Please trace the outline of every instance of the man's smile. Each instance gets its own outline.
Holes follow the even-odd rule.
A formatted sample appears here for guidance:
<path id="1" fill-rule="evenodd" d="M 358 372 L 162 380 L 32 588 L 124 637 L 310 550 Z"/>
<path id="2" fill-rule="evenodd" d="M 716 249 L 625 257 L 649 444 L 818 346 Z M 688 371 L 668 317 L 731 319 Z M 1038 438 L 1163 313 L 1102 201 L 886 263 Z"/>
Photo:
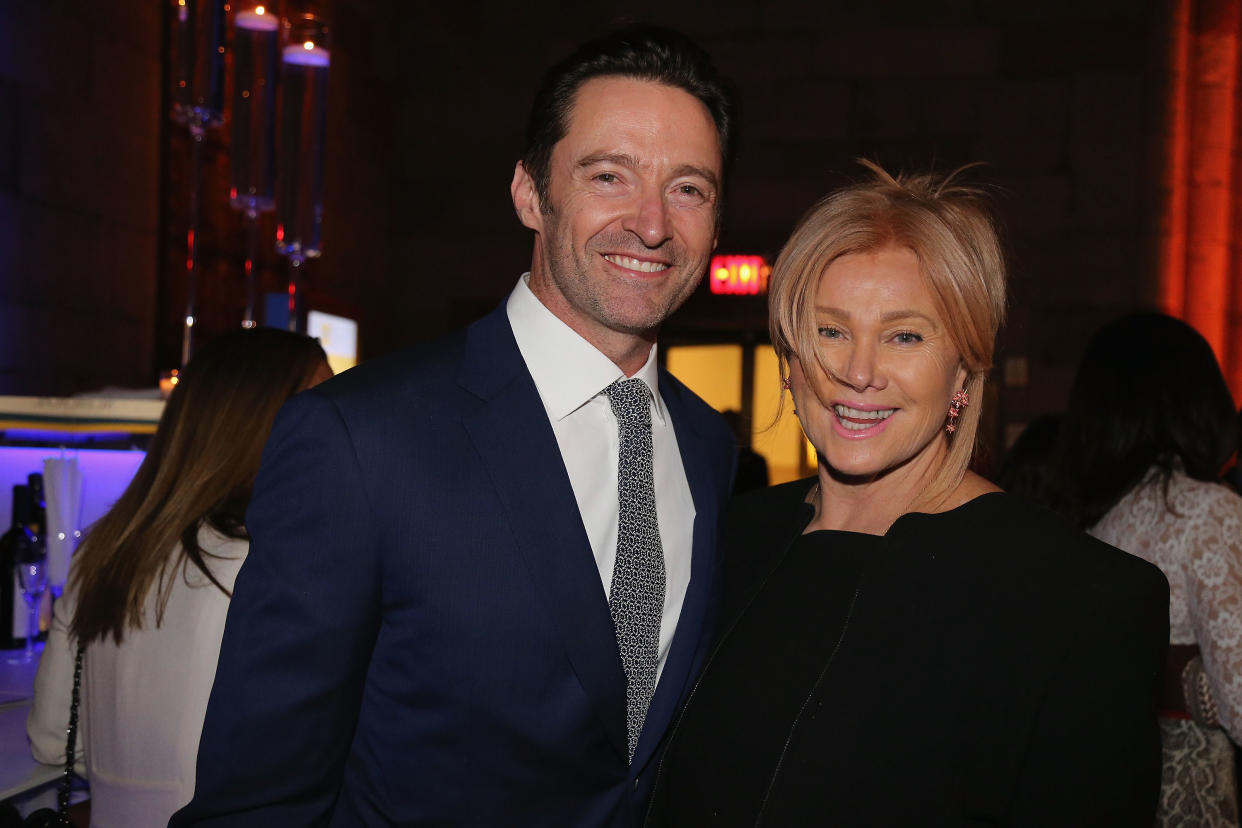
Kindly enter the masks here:
<path id="1" fill-rule="evenodd" d="M 667 269 L 669 265 L 664 262 L 642 260 L 628 256 L 617 254 L 604 254 L 603 258 L 613 264 L 626 269 L 646 273 L 659 272 Z"/>

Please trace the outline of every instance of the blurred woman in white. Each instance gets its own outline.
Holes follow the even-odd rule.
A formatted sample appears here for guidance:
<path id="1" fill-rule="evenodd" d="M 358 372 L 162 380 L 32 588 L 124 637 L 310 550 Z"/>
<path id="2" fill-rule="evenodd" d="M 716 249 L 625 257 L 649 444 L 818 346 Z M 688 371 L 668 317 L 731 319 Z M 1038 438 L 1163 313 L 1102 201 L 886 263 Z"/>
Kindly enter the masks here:
<path id="1" fill-rule="evenodd" d="M 190 800 L 194 787 L 196 755 L 233 583 L 249 548 L 243 519 L 264 445 L 278 410 L 291 395 L 332 375 L 323 350 L 313 338 L 262 327 L 230 333 L 213 340 L 188 364 L 170 397 L 145 460 L 115 506 L 93 526 L 74 557 L 66 591 L 57 604 L 48 642 L 36 677 L 34 701 L 27 727 L 34 759 L 46 764 L 64 764 L 76 647 L 85 643 L 77 765 L 91 785 L 91 825 L 130 828 L 166 825 L 171 814 Z"/>
<path id="2" fill-rule="evenodd" d="M 1056 472 L 1050 491 L 1061 510 L 1093 535 L 1159 566 L 1170 582 L 1170 648 L 1159 720 L 1163 745 L 1163 775 L 1158 825 L 1238 826 L 1238 805 L 1232 741 L 1242 743 L 1242 498 L 1221 483 L 1220 471 L 1237 446 L 1237 417 L 1231 395 L 1209 343 L 1187 323 L 1162 314 L 1141 311 L 1108 323 L 1095 334 L 1084 352 L 1061 429 Z"/>

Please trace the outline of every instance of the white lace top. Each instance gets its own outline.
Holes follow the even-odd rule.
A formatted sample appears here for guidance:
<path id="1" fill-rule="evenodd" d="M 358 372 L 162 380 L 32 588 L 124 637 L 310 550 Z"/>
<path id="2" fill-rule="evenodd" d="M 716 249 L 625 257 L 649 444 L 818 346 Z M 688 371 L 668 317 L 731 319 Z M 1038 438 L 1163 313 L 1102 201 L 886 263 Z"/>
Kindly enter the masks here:
<path id="1" fill-rule="evenodd" d="M 1176 471 L 1169 484 L 1167 509 L 1158 479 L 1149 474 L 1146 482 L 1130 492 L 1089 531 L 1093 536 L 1159 566 L 1170 582 L 1170 640 L 1172 644 L 1198 644 L 1223 726 L 1235 742 L 1242 742 L 1242 498 L 1222 484 L 1198 481 Z"/>

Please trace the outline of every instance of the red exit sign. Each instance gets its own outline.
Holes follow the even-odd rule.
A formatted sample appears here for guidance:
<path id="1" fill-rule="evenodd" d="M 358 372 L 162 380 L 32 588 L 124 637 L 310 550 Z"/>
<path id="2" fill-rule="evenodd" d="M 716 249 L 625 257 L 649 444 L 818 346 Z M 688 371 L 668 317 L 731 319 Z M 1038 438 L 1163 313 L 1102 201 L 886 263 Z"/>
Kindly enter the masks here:
<path id="1" fill-rule="evenodd" d="M 711 292 L 717 294 L 748 295 L 766 295 L 769 275 L 771 269 L 761 255 L 719 255 L 713 257 L 710 267 L 709 283 Z"/>

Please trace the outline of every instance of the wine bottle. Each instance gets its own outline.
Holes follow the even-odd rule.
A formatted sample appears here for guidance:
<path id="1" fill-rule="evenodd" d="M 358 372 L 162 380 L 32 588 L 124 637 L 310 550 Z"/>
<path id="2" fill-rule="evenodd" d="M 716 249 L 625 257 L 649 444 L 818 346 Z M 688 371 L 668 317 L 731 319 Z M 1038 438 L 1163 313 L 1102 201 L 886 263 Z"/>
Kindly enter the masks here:
<path id="1" fill-rule="evenodd" d="M 31 503 L 30 521 L 27 525 L 28 535 L 32 542 L 29 560 L 43 561 L 46 567 L 47 553 L 47 525 L 45 491 L 43 476 L 39 471 L 28 474 Z M 46 631 L 50 626 L 52 609 L 49 590 L 45 589 L 39 597 L 38 627 L 35 631 L 35 639 L 42 641 L 46 639 Z"/>
<path id="2" fill-rule="evenodd" d="M 31 557 L 35 552 L 28 526 L 31 520 L 32 506 L 30 487 L 26 485 L 15 485 L 13 491 L 12 526 L 0 538 L 0 648 L 7 649 L 24 648 L 27 622 L 27 612 L 16 570 L 16 564 Z"/>

